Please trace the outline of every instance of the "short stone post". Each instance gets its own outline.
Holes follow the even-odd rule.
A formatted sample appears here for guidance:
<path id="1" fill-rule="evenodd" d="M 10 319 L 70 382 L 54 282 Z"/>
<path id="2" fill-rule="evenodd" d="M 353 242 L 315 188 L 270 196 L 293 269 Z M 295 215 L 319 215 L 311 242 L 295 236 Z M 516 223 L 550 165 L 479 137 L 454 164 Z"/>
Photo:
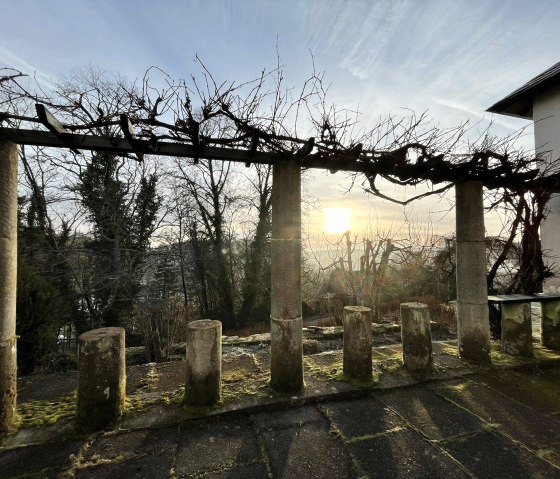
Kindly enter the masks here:
<path id="1" fill-rule="evenodd" d="M 488 364 L 490 360 L 490 337 L 487 288 L 486 277 L 486 250 L 482 183 L 478 181 L 469 181 L 456 184 L 456 229 L 457 267 L 456 271 L 457 293 L 457 321 L 459 352 L 462 357 L 481 364 Z"/>
<path id="2" fill-rule="evenodd" d="M 502 349 L 508 354 L 531 357 L 533 355 L 532 338 L 531 306 L 529 302 L 524 303 L 505 303 L 501 305 L 501 339 Z"/>
<path id="3" fill-rule="evenodd" d="M 372 376 L 372 327 L 371 308 L 360 306 L 345 306 L 344 310 L 343 325 L 344 329 L 343 344 L 343 373 L 352 379 L 369 380 Z"/>
<path id="4" fill-rule="evenodd" d="M 554 300 L 556 301 L 541 301 L 541 341 L 543 346 L 553 350 L 560 350 L 560 301 Z"/>
<path id="5" fill-rule="evenodd" d="M 401 329 L 403 349 L 403 361 L 406 368 L 411 371 L 420 372 L 428 372 L 432 370 L 433 364 L 433 358 L 432 343 L 428 305 L 421 303 L 412 302 L 400 304 L 401 325 Z"/>
<path id="6" fill-rule="evenodd" d="M 103 429 L 115 423 L 122 413 L 124 408 L 126 393 L 125 332 L 123 328 L 117 327 L 108 327 L 89 331 L 80 335 L 78 344 L 79 350 L 78 369 L 78 396 L 77 427 L 83 431 L 94 431 Z"/>
<path id="7" fill-rule="evenodd" d="M 16 299 L 17 275 L 17 182 L 18 148 L 16 144 L 0 139 L 0 436 L 15 428 L 16 416 L 17 381 Z"/>
<path id="8" fill-rule="evenodd" d="M 222 323 L 218 321 L 205 319 L 191 322 L 187 324 L 186 345 L 186 370 L 185 393 L 185 403 L 191 406 L 209 406 L 219 401 L 221 397 Z"/>
<path id="9" fill-rule="evenodd" d="M 303 331 L 301 288 L 301 169 L 293 160 L 275 163 L 273 169 L 271 260 L 271 387 L 280 393 L 295 393 L 303 388 Z"/>

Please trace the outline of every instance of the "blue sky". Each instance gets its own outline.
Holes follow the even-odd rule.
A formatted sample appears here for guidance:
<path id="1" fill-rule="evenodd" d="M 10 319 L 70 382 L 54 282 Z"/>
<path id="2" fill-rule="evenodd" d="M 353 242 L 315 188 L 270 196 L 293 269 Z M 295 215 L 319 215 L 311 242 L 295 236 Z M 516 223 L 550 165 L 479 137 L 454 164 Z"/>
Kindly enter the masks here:
<path id="1" fill-rule="evenodd" d="M 286 72 L 287 85 L 299 85 L 311 72 L 311 52 L 318 70 L 326 72 L 326 79 L 331 84 L 330 99 L 341 107 L 360 108 L 364 124 L 371 123 L 381 115 L 402 113 L 403 106 L 428 113 L 443 126 L 453 126 L 465 120 L 482 121 L 480 128 L 484 128 L 490 118 L 485 109 L 532 77 L 560 60 L 560 2 L 552 0 L 499 1 L 417 0 L 413 1 L 317 0 L 234 1 L 218 0 L 192 1 L 117 1 L 0 0 L 0 66 L 11 66 L 54 79 L 77 67 L 94 64 L 109 72 L 121 73 L 132 79 L 140 77 L 149 66 L 156 65 L 176 78 L 187 77 L 197 68 L 193 60 L 197 53 L 217 78 L 242 81 L 254 78 L 262 69 L 276 66 L 276 47 Z M 357 191 L 342 196 L 345 182 L 341 175 L 327 176 L 320 174 L 311 181 L 310 192 L 320 200 L 322 206 L 351 206 L 356 216 L 374 213 L 385 219 L 400 220 L 400 210 Z M 426 222 L 428 211 L 446 210 L 447 206 L 425 199 L 408 212 Z M 504 117 L 495 119 L 494 132 L 505 134 L 527 124 L 522 121 Z M 444 230 L 452 229 L 452 214 L 442 219 L 437 214 L 432 219 Z M 532 138 L 527 136 L 522 146 L 532 146 Z"/>

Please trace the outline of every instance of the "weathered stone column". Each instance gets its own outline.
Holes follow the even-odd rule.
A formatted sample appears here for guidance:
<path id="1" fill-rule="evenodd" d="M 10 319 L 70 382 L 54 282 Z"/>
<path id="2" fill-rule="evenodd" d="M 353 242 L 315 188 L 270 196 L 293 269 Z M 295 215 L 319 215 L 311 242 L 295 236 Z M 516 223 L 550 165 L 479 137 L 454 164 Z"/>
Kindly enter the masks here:
<path id="1" fill-rule="evenodd" d="M 16 144 L 0 139 L 0 436 L 14 428 L 16 419 L 17 377 L 16 312 L 17 262 L 17 179 L 18 149 Z"/>
<path id="2" fill-rule="evenodd" d="M 83 431 L 94 431 L 102 429 L 115 423 L 122 413 L 124 408 L 126 393 L 125 336 L 124 328 L 117 327 L 108 327 L 89 331 L 80 335 L 78 345 L 79 350 L 78 369 L 78 394 L 77 427 Z"/>
<path id="3" fill-rule="evenodd" d="M 508 354 L 532 357 L 533 353 L 532 338 L 531 304 L 528 302 L 524 303 L 505 303 L 501 305 L 501 339 L 502 349 Z"/>
<path id="4" fill-rule="evenodd" d="M 303 356 L 301 282 L 301 169 L 293 160 L 274 164 L 273 171 L 272 206 L 271 275 L 271 387 L 280 392 L 291 393 L 301 390 L 303 386 Z"/>
<path id="5" fill-rule="evenodd" d="M 560 350 L 560 301 L 541 301 L 541 341 L 543 346 L 555 350 Z"/>
<path id="6" fill-rule="evenodd" d="M 423 371 L 427 372 L 431 370 L 433 366 L 433 357 L 431 331 L 429 313 L 427 304 L 412 302 L 410 303 L 402 303 L 400 306 L 401 326 L 401 330 L 403 349 L 403 361 L 406 368 L 412 371 Z"/>
<path id="7" fill-rule="evenodd" d="M 457 281 L 457 321 L 459 352 L 462 357 L 482 364 L 490 362 L 490 343 L 489 320 L 487 297 L 486 268 L 486 252 L 484 218 L 482 184 L 477 181 L 471 181 L 456 184 L 456 212 L 457 268 L 456 273 Z"/>
<path id="8" fill-rule="evenodd" d="M 219 401 L 221 397 L 222 324 L 219 320 L 196 320 L 187 324 L 186 343 L 186 371 L 185 394 L 185 403 L 192 406 L 209 406 Z"/>
<path id="9" fill-rule="evenodd" d="M 343 325 L 344 329 L 343 344 L 343 373 L 353 379 L 364 380 L 369 380 L 372 376 L 372 327 L 371 308 L 360 306 L 345 306 L 344 310 Z"/>

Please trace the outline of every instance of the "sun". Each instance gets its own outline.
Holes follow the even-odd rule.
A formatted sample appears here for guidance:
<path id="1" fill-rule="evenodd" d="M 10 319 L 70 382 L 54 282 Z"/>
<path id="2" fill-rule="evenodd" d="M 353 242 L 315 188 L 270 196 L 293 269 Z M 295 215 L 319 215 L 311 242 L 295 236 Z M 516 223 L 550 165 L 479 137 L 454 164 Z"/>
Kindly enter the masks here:
<path id="1" fill-rule="evenodd" d="M 341 234 L 349 230 L 350 230 L 350 210 L 343 208 L 329 208 L 324 210 L 325 214 L 324 231 L 327 233 Z"/>

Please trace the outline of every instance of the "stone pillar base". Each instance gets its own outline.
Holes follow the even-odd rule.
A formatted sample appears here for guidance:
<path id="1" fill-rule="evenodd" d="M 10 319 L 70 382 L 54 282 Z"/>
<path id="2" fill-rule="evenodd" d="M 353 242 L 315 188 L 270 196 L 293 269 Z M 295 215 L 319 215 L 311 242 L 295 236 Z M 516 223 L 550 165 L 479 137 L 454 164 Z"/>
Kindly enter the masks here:
<path id="1" fill-rule="evenodd" d="M 556 350 L 560 350 L 560 301 L 543 301 L 541 304 L 541 339 L 542 345 L 550 349 Z"/>
<path id="2" fill-rule="evenodd" d="M 367 380 L 372 379 L 372 332 L 371 309 L 367 307 L 359 306 L 345 306 L 343 322 L 344 327 L 343 346 L 343 373 L 352 379 Z"/>
<path id="3" fill-rule="evenodd" d="M 403 348 L 403 361 L 406 368 L 411 371 L 422 372 L 428 372 L 432 370 L 433 366 L 433 357 L 431 331 L 429 313 L 427 305 L 422 303 L 404 303 L 400 305 L 402 338 Z"/>
<path id="4" fill-rule="evenodd" d="M 197 320 L 187 324 L 185 403 L 192 406 L 209 406 L 219 401 L 221 397 L 222 322 L 214 320 Z"/>
<path id="5" fill-rule="evenodd" d="M 302 317 L 291 319 L 282 319 L 271 317 L 271 379 L 270 384 L 272 388 L 279 392 L 286 393 L 294 393 L 300 391 L 303 387 L 303 322 Z"/>
<path id="6" fill-rule="evenodd" d="M 531 303 L 505 303 L 501 305 L 501 337 L 502 349 L 509 354 L 521 356 L 532 357 L 533 353 L 532 340 Z"/>
<path id="7" fill-rule="evenodd" d="M 16 410 L 17 388 L 17 338 L 15 337 L 0 344 L 0 372 L 0 436 L 10 432 L 15 429 L 17 418 Z"/>
<path id="8" fill-rule="evenodd" d="M 78 428 L 83 431 L 94 431 L 103 429 L 115 423 L 123 412 L 126 394 L 125 337 L 124 328 L 108 327 L 85 332 L 79 337 L 78 384 L 78 399 L 77 422 Z"/>

